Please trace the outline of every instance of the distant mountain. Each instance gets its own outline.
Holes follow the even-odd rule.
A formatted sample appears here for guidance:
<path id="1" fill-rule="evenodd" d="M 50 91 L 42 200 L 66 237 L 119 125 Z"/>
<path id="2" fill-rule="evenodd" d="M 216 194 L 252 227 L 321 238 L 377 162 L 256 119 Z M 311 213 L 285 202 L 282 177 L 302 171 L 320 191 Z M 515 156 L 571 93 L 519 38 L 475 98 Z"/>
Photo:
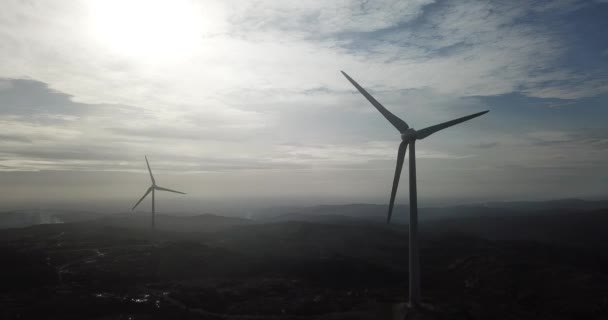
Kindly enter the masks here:
<path id="1" fill-rule="evenodd" d="M 106 214 L 90 212 L 43 210 L 21 210 L 0 213 L 0 229 L 15 228 L 22 228 L 36 225 L 49 224 L 81 222 L 106 226 L 126 228 L 150 228 L 150 213 L 130 213 Z M 191 215 L 173 215 L 157 214 L 156 219 L 157 228 L 160 230 L 182 232 L 196 232 L 200 231 L 207 232 L 220 230 L 230 226 L 251 223 L 250 220 L 241 218 L 220 216 L 211 214 Z"/>
<path id="2" fill-rule="evenodd" d="M 608 208 L 608 201 L 590 201 L 578 199 L 560 199 L 560 200 L 529 202 L 491 202 L 443 207 L 419 208 L 419 216 L 422 222 L 448 218 L 460 218 L 517 214 L 551 210 L 560 211 L 570 211 L 593 210 Z M 388 205 L 366 204 L 347 204 L 345 205 L 325 205 L 295 208 L 272 208 L 255 214 L 255 220 L 261 222 L 298 221 L 328 223 L 385 223 Z M 408 223 L 409 215 L 409 205 L 396 205 L 394 210 L 392 223 Z"/>
<path id="3" fill-rule="evenodd" d="M 369 222 L 369 219 L 363 219 L 355 217 L 344 215 L 327 213 L 329 214 L 319 213 L 321 214 L 313 213 L 304 213 L 292 212 L 269 217 L 264 219 L 256 220 L 258 222 L 268 223 L 287 222 L 291 221 L 306 222 L 327 223 L 334 224 L 357 223 L 362 223 Z"/>
<path id="4" fill-rule="evenodd" d="M 179 216 L 160 214 L 156 214 L 156 228 L 163 231 L 186 232 L 211 232 L 221 230 L 234 226 L 252 223 L 250 220 L 241 218 L 228 217 L 211 214 L 206 214 L 190 216 Z M 150 229 L 150 214 L 136 213 L 134 214 L 118 214 L 106 216 L 90 222 L 93 223 L 115 227 L 138 228 Z"/>
<path id="5" fill-rule="evenodd" d="M 387 205 L 369 204 L 348 204 L 344 205 L 323 205 L 307 207 L 276 207 L 254 212 L 253 220 L 209 214 L 195 215 L 157 215 L 157 225 L 160 230 L 183 232 L 207 232 L 220 230 L 236 225 L 259 223 L 270 223 L 294 221 L 333 224 L 386 224 Z M 578 199 L 561 199 L 548 201 L 488 202 L 444 207 L 419 208 L 420 222 L 445 221 L 467 221 L 474 224 L 476 220 L 484 220 L 537 213 L 544 214 L 582 212 L 608 208 L 608 201 L 590 201 Z M 76 211 L 40 210 L 0 212 L 0 229 L 11 228 L 20 228 L 34 225 L 88 221 L 110 226 L 136 228 L 150 228 L 150 213 L 130 213 L 110 214 Z M 392 222 L 396 224 L 407 224 L 409 219 L 409 205 L 396 205 Z"/>
<path id="6" fill-rule="evenodd" d="M 589 210 L 605 208 L 608 208 L 608 200 L 591 201 L 573 198 L 569 198 L 565 199 L 561 199 L 545 201 L 523 201 L 501 202 L 488 202 L 479 205 L 492 208 L 514 209 L 512 210 L 530 211 L 554 209 L 567 210 L 580 210 L 584 209 Z"/>
<path id="7" fill-rule="evenodd" d="M 256 221 L 263 222 L 303 221 L 304 222 L 322 222 L 331 223 L 380 222 L 385 221 L 387 206 L 374 204 L 348 204 L 346 205 L 324 205 L 308 207 L 288 207 L 272 208 L 258 212 L 254 216 Z M 405 206 L 396 205 L 396 211 L 404 212 Z"/>

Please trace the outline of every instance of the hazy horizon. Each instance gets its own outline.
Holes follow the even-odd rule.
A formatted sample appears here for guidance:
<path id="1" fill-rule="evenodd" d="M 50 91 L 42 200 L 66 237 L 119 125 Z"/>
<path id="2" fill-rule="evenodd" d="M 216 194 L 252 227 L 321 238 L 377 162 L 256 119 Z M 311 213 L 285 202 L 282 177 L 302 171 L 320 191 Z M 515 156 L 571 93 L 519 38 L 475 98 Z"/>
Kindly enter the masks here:
<path id="1" fill-rule="evenodd" d="M 166 197 L 157 195 L 156 208 L 157 214 L 178 215 L 188 215 L 209 214 L 249 218 L 257 214 L 264 214 L 271 211 L 277 213 L 279 209 L 289 213 L 288 209 L 307 208 L 322 206 L 375 205 L 388 207 L 388 199 L 375 199 L 333 198 L 309 197 L 305 199 L 300 197 L 290 198 L 247 198 L 219 199 L 212 197 L 197 199 L 181 199 L 172 196 Z M 36 202 L 4 202 L 0 208 L 0 212 L 23 211 L 46 211 L 58 213 L 65 212 L 97 213 L 102 214 L 131 213 L 149 215 L 151 207 L 150 199 L 145 199 L 136 210 L 131 211 L 134 201 L 123 196 L 123 199 L 105 200 L 94 198 L 71 201 L 52 201 L 48 200 Z M 487 203 L 513 203 L 524 202 L 539 203 L 564 200 L 603 201 L 608 200 L 608 194 L 599 194 L 592 196 L 581 196 L 536 198 L 480 199 L 474 197 L 454 199 L 431 199 L 425 198 L 419 199 L 419 208 L 434 208 L 451 207 L 463 205 L 481 205 Z M 407 211 L 408 201 L 407 192 L 406 191 L 402 201 L 396 201 L 396 205 Z M 404 214 L 400 208 L 395 214 L 400 217 Z"/>

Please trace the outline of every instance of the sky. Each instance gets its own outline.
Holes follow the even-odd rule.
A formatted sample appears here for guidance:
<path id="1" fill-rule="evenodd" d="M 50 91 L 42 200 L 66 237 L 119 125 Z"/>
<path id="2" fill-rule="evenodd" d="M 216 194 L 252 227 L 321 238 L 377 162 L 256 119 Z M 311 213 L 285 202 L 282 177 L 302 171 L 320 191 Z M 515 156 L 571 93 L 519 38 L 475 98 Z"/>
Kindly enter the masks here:
<path id="1" fill-rule="evenodd" d="M 330 1 L 140 0 L 59 1 L 5 0 L 0 17 L 0 209 L 65 207 L 97 211 L 127 211 L 150 185 L 143 156 L 147 154 L 159 185 L 187 192 L 186 196 L 165 193 L 157 195 L 159 211 L 244 211 L 257 206 L 388 202 L 400 135 L 339 72 L 345 70 L 387 108 L 417 129 L 488 109 L 486 115 L 441 132 L 417 143 L 419 206 L 499 200 L 537 200 L 570 197 L 605 197 L 608 184 L 608 41 L 608 2 L 604 0 L 509 1 L 355 0 Z M 407 203 L 407 183 L 402 183 L 396 202 Z"/>

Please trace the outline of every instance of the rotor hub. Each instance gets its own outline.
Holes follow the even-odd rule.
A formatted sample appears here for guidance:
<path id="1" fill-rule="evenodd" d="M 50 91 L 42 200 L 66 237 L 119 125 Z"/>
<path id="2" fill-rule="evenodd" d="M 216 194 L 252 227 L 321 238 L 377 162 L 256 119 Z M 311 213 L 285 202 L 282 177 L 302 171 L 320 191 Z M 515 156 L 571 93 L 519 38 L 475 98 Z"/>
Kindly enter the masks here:
<path id="1" fill-rule="evenodd" d="M 401 137 L 403 141 L 405 141 L 414 140 L 416 137 L 416 130 L 412 128 L 408 128 L 408 129 L 401 133 Z"/>

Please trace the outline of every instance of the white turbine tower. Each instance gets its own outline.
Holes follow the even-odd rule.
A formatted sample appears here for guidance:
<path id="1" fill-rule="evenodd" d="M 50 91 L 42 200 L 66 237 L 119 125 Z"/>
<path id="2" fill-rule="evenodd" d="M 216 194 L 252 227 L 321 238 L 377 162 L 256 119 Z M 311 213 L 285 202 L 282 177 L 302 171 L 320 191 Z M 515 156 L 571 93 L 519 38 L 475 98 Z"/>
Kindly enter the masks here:
<path id="1" fill-rule="evenodd" d="M 152 184 L 145 193 L 133 207 L 132 210 L 134 210 L 144 199 L 151 191 L 152 195 L 152 207 L 151 224 L 151 228 L 154 229 L 155 227 L 155 190 L 171 192 L 181 194 L 185 194 L 185 193 L 178 191 L 165 188 L 156 185 L 156 183 L 150 167 L 148 161 L 147 156 L 145 156 L 147 166 L 150 176 Z"/>
<path id="2" fill-rule="evenodd" d="M 407 146 L 410 145 L 409 163 L 410 205 L 409 240 L 409 294 L 411 307 L 419 306 L 421 300 L 420 289 L 419 260 L 417 229 L 418 220 L 417 213 L 416 167 L 415 154 L 415 144 L 416 140 L 421 140 L 436 132 L 487 113 L 489 110 L 456 119 L 422 129 L 417 131 L 409 127 L 407 123 L 396 116 L 386 109 L 367 92 L 356 82 L 344 72 L 341 72 L 375 108 L 400 132 L 402 140 L 398 149 L 398 154 L 396 167 L 390 200 L 387 219 L 387 223 L 390 223 L 396 193 L 398 186 Z"/>

